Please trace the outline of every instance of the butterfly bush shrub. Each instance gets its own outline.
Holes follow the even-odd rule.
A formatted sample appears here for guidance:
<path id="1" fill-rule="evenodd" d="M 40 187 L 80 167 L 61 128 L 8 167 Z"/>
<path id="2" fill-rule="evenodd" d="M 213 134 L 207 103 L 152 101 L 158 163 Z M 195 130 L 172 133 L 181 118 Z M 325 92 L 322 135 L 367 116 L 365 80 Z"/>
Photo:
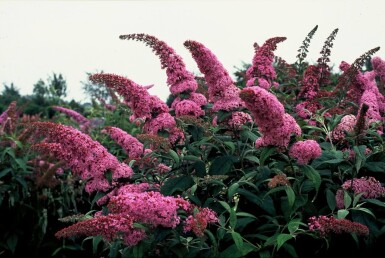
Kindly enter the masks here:
<path id="1" fill-rule="evenodd" d="M 122 75 L 111 73 L 98 73 L 89 75 L 90 83 L 106 88 L 111 95 L 112 103 L 98 97 L 87 117 L 63 107 L 52 107 L 69 118 L 58 122 L 46 121 L 32 122 L 25 126 L 27 133 L 34 135 L 30 150 L 36 156 L 34 166 L 47 166 L 49 178 L 62 180 L 60 176 L 61 170 L 80 181 L 79 188 L 89 200 L 89 209 L 83 213 L 79 211 L 59 220 L 73 223 L 64 225 L 55 235 L 62 242 L 84 239 L 83 244 L 92 249 L 93 256 L 116 257 L 321 257 L 343 253 L 351 256 L 372 254 L 380 250 L 385 231 L 385 160 L 383 134 L 384 127 L 385 99 L 383 94 L 385 61 L 375 54 L 380 48 L 374 48 L 366 52 L 351 64 L 343 61 L 335 73 L 330 65 L 331 49 L 338 30 L 334 30 L 326 40 L 316 64 L 306 62 L 309 44 L 319 26 L 316 26 L 306 37 L 293 65 L 274 54 L 278 44 L 284 44 L 285 37 L 268 38 L 261 46 L 254 44 L 254 56 L 250 58 L 251 64 L 237 72 L 238 80 L 234 80 L 209 47 L 194 40 L 185 40 L 184 45 L 197 65 L 201 74 L 195 75 L 187 69 L 183 59 L 165 42 L 151 35 L 143 34 L 121 35 L 119 39 L 143 43 L 159 57 L 162 69 L 166 71 L 170 97 L 167 103 L 147 91 L 151 86 L 143 86 Z M 12 127 L 6 110 L 0 117 L 0 132 L 7 133 Z M 366 61 L 371 61 L 372 69 L 362 69 Z"/>

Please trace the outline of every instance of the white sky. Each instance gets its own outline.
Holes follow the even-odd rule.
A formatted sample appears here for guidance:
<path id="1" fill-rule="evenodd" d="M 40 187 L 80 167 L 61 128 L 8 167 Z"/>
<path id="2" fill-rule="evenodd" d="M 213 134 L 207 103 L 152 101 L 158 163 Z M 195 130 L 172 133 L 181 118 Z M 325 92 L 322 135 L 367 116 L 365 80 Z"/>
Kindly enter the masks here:
<path id="1" fill-rule="evenodd" d="M 188 69 L 198 74 L 198 69 L 188 50 L 184 48 L 183 42 L 188 39 L 196 40 L 210 48 L 231 74 L 244 62 L 250 63 L 253 56 L 253 42 L 261 44 L 270 37 L 285 36 L 287 40 L 279 44 L 275 53 L 291 63 L 296 60 L 297 50 L 308 33 L 316 25 L 320 25 L 310 45 L 307 61 L 315 62 L 326 39 L 335 28 L 339 28 L 331 55 L 331 62 L 338 65 L 342 60 L 350 63 L 369 49 L 380 46 L 381 50 L 375 54 L 385 59 L 385 0 L 304 0 L 300 1 L 276 0 L 248 1 L 244 0 L 224 1 L 175 1 L 51 1 L 0 1 L 0 83 L 9 84 L 13 82 L 22 94 L 31 94 L 34 84 L 40 79 L 46 80 L 53 72 L 62 74 L 67 82 L 68 99 L 83 101 L 88 100 L 82 91 L 80 82 L 87 80 L 86 72 L 102 71 L 125 76 L 141 85 L 156 84 L 150 91 L 165 100 L 169 94 L 165 70 L 161 70 L 159 61 L 150 48 L 139 42 L 118 39 L 120 34 L 143 33 L 154 35 L 169 44 L 184 60 Z"/>

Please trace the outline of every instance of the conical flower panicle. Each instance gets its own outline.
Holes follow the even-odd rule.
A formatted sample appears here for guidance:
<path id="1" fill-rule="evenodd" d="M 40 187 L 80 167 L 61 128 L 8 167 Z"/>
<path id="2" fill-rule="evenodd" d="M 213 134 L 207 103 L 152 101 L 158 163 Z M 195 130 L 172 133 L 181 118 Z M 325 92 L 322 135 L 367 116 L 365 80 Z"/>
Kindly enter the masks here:
<path id="1" fill-rule="evenodd" d="M 259 129 L 263 136 L 257 139 L 256 144 L 256 148 L 270 145 L 280 147 L 287 147 L 289 143 L 292 134 L 301 135 L 301 129 L 293 117 L 285 112 L 283 105 L 279 101 L 273 94 L 260 87 L 247 87 L 240 92 L 240 96 L 245 102 L 246 107 L 250 110 Z"/>
<path id="2" fill-rule="evenodd" d="M 311 231 L 316 231 L 321 235 L 319 236 L 325 237 L 333 233 L 337 234 L 348 233 L 354 233 L 358 235 L 369 235 L 369 228 L 361 223 L 355 222 L 345 219 L 339 219 L 332 217 L 322 216 L 316 217 L 314 216 L 309 218 L 308 226 Z"/>
<path id="3" fill-rule="evenodd" d="M 85 117 L 79 113 L 71 109 L 62 107 L 60 106 L 53 106 L 52 108 L 57 111 L 63 113 L 67 115 L 77 122 L 79 125 L 82 131 L 87 131 L 91 124 L 90 120 L 89 120 Z"/>
<path id="4" fill-rule="evenodd" d="M 170 92 L 176 96 L 183 95 L 183 98 L 178 104 L 174 105 L 177 117 L 179 116 L 188 114 L 196 116 L 201 116 L 205 114 L 201 107 L 201 103 L 196 103 L 192 104 L 191 102 L 196 102 L 189 95 L 196 92 L 198 88 L 198 84 L 193 74 L 187 70 L 185 65 L 181 57 L 175 53 L 175 51 L 163 41 L 160 40 L 153 36 L 145 34 L 129 34 L 127 35 L 121 35 L 120 38 L 122 39 L 142 41 L 154 51 L 156 55 L 158 55 L 161 61 L 162 69 L 166 69 L 167 79 L 167 83 L 170 87 Z M 201 94 L 201 99 L 206 98 Z M 206 99 L 205 104 L 208 103 Z"/>
<path id="5" fill-rule="evenodd" d="M 72 127 L 48 122 L 36 122 L 31 124 L 31 128 L 39 132 L 39 134 L 46 137 L 45 142 L 33 146 L 37 151 L 48 153 L 52 152 L 60 160 L 65 161 L 74 174 L 78 175 L 84 180 L 88 180 L 86 186 L 87 192 L 91 193 L 98 190 L 105 191 L 112 187 L 113 182 L 109 182 L 106 177 L 106 173 L 112 173 L 112 181 L 122 178 L 128 178 L 132 176 L 133 172 L 131 168 L 127 165 L 119 162 L 117 158 L 108 152 L 106 148 L 89 136 L 79 131 Z"/>
<path id="6" fill-rule="evenodd" d="M 144 153 L 145 149 L 143 144 L 133 136 L 129 134 L 123 130 L 119 128 L 111 126 L 107 126 L 102 132 L 107 134 L 118 144 L 122 147 L 129 157 L 131 159 L 133 159 L 141 157 Z"/>
<path id="7" fill-rule="evenodd" d="M 83 236 L 102 236 L 105 240 L 110 241 L 116 240 L 121 238 L 122 234 L 124 242 L 127 246 L 134 246 L 146 237 L 145 230 L 134 227 L 134 221 L 132 217 L 126 214 L 109 214 L 104 216 L 96 216 L 90 219 L 84 220 L 65 228 L 56 233 L 55 236 L 58 238 L 65 238 Z"/>
<path id="8" fill-rule="evenodd" d="M 256 85 L 256 80 L 259 79 L 259 84 L 263 83 L 263 88 L 268 89 L 273 85 L 273 81 L 276 77 L 276 73 L 274 67 L 273 68 L 274 55 L 273 51 L 277 49 L 277 44 L 286 40 L 286 37 L 275 37 L 269 39 L 260 47 L 255 49 L 255 54 L 252 61 L 252 65 L 247 69 L 246 74 L 248 80 L 247 82 L 247 86 L 252 86 Z"/>
<path id="9" fill-rule="evenodd" d="M 156 55 L 160 58 L 162 69 L 166 69 L 167 77 L 168 77 L 167 82 L 170 86 L 170 92 L 174 95 L 184 92 L 195 92 L 198 86 L 194 78 L 194 76 L 191 72 L 187 71 L 184 63 L 181 57 L 175 53 L 174 49 L 169 46 L 163 41 L 160 40 L 153 36 L 141 33 L 142 34 L 135 34 L 121 35 L 119 39 L 134 40 L 144 42 L 148 46 L 152 48 Z"/>
<path id="10" fill-rule="evenodd" d="M 0 134 L 3 132 L 10 133 L 14 131 L 16 127 L 16 125 L 18 118 L 19 115 L 17 110 L 16 107 L 17 103 L 16 101 L 12 101 L 9 105 L 7 109 L 0 115 Z"/>
<path id="11" fill-rule="evenodd" d="M 233 81 L 228 72 L 219 61 L 215 55 L 207 48 L 203 44 L 196 41 L 188 40 L 184 44 L 186 48 L 190 50 L 194 59 L 198 65 L 199 70 L 203 73 L 208 86 L 209 91 L 209 95 L 210 101 L 215 102 L 220 99 L 225 97 L 228 98 L 236 98 L 241 106 L 242 100 L 238 97 L 239 89 L 235 86 Z M 231 88 L 232 90 L 227 92 L 231 94 L 225 94 L 227 88 Z"/>
<path id="12" fill-rule="evenodd" d="M 106 74 L 103 73 L 91 75 L 89 78 L 92 82 L 97 83 L 103 83 L 109 88 L 115 89 L 117 93 L 121 95 L 131 108 L 135 118 L 142 118 L 151 119 L 157 115 L 161 113 L 169 112 L 169 109 L 166 104 L 156 96 L 150 95 L 147 90 L 147 89 L 126 78 L 125 77 L 113 74 Z"/>

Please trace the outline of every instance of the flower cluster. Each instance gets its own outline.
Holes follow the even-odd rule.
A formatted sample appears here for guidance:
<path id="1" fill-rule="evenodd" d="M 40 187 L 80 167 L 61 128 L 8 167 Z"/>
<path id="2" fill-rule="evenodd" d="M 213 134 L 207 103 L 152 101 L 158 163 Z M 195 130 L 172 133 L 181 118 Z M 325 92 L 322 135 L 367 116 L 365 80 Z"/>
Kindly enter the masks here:
<path id="1" fill-rule="evenodd" d="M 289 180 L 286 175 L 287 174 L 281 173 L 276 175 L 270 180 L 269 179 L 268 186 L 270 188 L 274 188 L 280 185 L 285 186 L 290 186 L 290 184 Z"/>
<path id="2" fill-rule="evenodd" d="M 194 214 L 188 216 L 186 220 L 184 225 L 183 230 L 185 233 L 191 231 L 197 236 L 199 237 L 203 237 L 204 236 L 204 232 L 206 229 L 209 223 L 215 223 L 219 221 L 217 216 L 215 212 L 207 208 L 195 208 L 194 213 L 193 211 Z"/>
<path id="3" fill-rule="evenodd" d="M 341 120 L 339 124 L 335 127 L 331 133 L 331 139 L 335 141 L 337 141 L 344 140 L 346 136 L 346 133 L 350 133 L 354 131 L 354 128 L 356 124 L 357 119 L 356 118 L 354 115 L 345 115 Z"/>
<path id="4" fill-rule="evenodd" d="M 212 108 L 214 112 L 220 109 L 228 111 L 233 110 L 239 108 L 243 106 L 243 102 L 239 97 L 239 89 L 235 86 L 233 81 L 228 72 L 219 61 L 215 55 L 207 48 L 203 44 L 196 41 L 189 40 L 184 43 L 185 47 L 189 49 L 194 59 L 198 65 L 199 69 L 203 74 L 208 87 L 209 100 L 215 104 Z"/>
<path id="5" fill-rule="evenodd" d="M 53 106 L 52 108 L 57 111 L 63 113 L 67 115 L 76 121 L 79 125 L 81 130 L 83 131 L 87 131 L 89 128 L 91 123 L 90 120 L 89 120 L 79 113 L 73 110 L 66 108 L 58 106 Z"/>
<path id="6" fill-rule="evenodd" d="M 189 94 L 194 93 L 198 89 L 198 85 L 193 74 L 187 70 L 181 57 L 169 46 L 165 42 L 160 40 L 153 36 L 145 34 L 130 34 L 126 35 L 121 35 L 119 39 L 135 40 L 144 42 L 147 46 L 151 47 L 155 54 L 159 56 L 162 65 L 162 69 L 166 68 L 167 78 L 167 84 L 170 85 L 170 91 L 174 96 L 183 95 L 187 95 L 185 99 L 179 102 L 190 101 L 195 102 L 188 97 Z M 201 108 L 198 103 L 194 105 L 190 103 L 184 104 L 175 105 L 176 113 L 180 115 L 188 114 L 196 116 L 204 115 L 204 111 Z M 201 99 L 205 98 L 202 94 Z M 179 108 L 183 110 L 178 111 Z"/>
<path id="7" fill-rule="evenodd" d="M 385 187 L 382 186 L 380 182 L 373 177 L 363 177 L 359 178 L 355 178 L 351 180 L 348 180 L 342 184 L 342 188 L 346 190 L 352 189 L 355 195 L 362 193 L 363 193 L 362 198 L 370 199 L 371 198 L 373 199 L 385 196 Z M 343 208 L 344 206 L 344 191 L 341 189 L 339 189 L 336 194 L 336 199 L 337 207 L 339 208 Z"/>
<path id="8" fill-rule="evenodd" d="M 256 144 L 256 148 L 271 145 L 279 147 L 287 147 L 289 143 L 292 134 L 301 135 L 301 129 L 293 117 L 285 112 L 283 105 L 279 101 L 273 94 L 260 87 L 249 87 L 241 90 L 240 96 L 245 102 L 246 107 L 250 110 L 259 129 L 263 136 L 257 139 Z M 269 109 L 269 113 L 265 111 Z"/>
<path id="9" fill-rule="evenodd" d="M 16 108 L 16 101 L 12 101 L 8 107 L 0 116 L 0 135 L 3 131 L 4 132 L 10 133 L 15 129 L 16 121 L 18 118 L 18 114 Z"/>
<path id="10" fill-rule="evenodd" d="M 104 99 L 100 98 L 97 99 L 101 102 L 101 103 L 107 110 L 114 111 L 116 110 L 116 106 L 111 104 L 106 103 L 106 101 Z"/>
<path id="11" fill-rule="evenodd" d="M 293 144 L 294 145 L 290 148 L 289 155 L 289 156 L 297 159 L 298 164 L 304 165 L 309 163 L 309 161 L 316 158 L 321 156 L 322 152 L 321 148 L 318 143 L 314 140 L 307 140 L 303 141 L 299 141 Z"/>
<path id="12" fill-rule="evenodd" d="M 82 180 L 87 180 L 86 187 L 86 192 L 91 193 L 97 191 L 106 191 L 112 187 L 113 182 L 109 182 L 106 177 L 106 173 L 111 172 L 113 181 L 122 178 L 129 178 L 133 173 L 132 169 L 127 165 L 119 162 L 117 158 L 108 152 L 106 148 L 102 146 L 99 142 L 95 141 L 89 136 L 79 131 L 72 127 L 48 122 L 36 122 L 31 124 L 31 128 L 36 130 L 40 134 L 46 137 L 45 142 L 33 145 L 33 148 L 43 153 L 52 154 L 57 158 L 66 162 L 67 166 L 70 167 L 73 173 L 80 176 Z"/>
<path id="13" fill-rule="evenodd" d="M 385 60 L 384 60 L 379 57 L 373 57 L 371 61 L 373 68 L 376 73 L 379 77 L 381 83 L 385 86 Z"/>
<path id="14" fill-rule="evenodd" d="M 159 114 L 164 113 L 168 113 L 169 109 L 166 104 L 156 96 L 149 94 L 146 88 L 145 88 L 126 78 L 125 77 L 113 74 L 106 74 L 102 73 L 92 75 L 88 78 L 94 83 L 105 84 L 109 88 L 113 89 L 122 96 L 131 109 L 135 118 L 151 119 Z"/>
<path id="15" fill-rule="evenodd" d="M 143 144 L 134 137 L 121 129 L 116 127 L 108 126 L 103 130 L 100 132 L 105 133 L 109 135 L 116 143 L 120 145 L 127 154 L 130 159 L 133 159 L 141 157 L 144 154 L 145 150 Z"/>
<path id="16" fill-rule="evenodd" d="M 144 230 L 139 228 L 135 228 L 133 224 L 134 220 L 133 218 L 126 214 L 109 214 L 104 216 L 97 216 L 93 218 L 82 221 L 65 228 L 57 232 L 55 235 L 58 238 L 64 238 L 82 236 L 102 236 L 105 240 L 110 241 L 120 239 L 122 236 L 124 243 L 128 246 L 134 246 L 146 237 L 146 234 Z"/>
<path id="17" fill-rule="evenodd" d="M 249 67 L 246 72 L 246 75 L 248 79 L 247 86 L 259 85 L 265 89 L 269 88 L 273 85 L 273 81 L 276 77 L 276 73 L 272 64 L 274 60 L 274 55 L 273 51 L 276 50 L 277 44 L 287 39 L 284 37 L 275 37 L 269 39 L 260 47 L 255 47 L 255 54 L 252 61 L 252 66 Z M 255 83 L 258 82 L 258 84 Z"/>
<path id="18" fill-rule="evenodd" d="M 301 89 L 297 97 L 299 98 L 308 99 L 313 99 L 317 94 L 319 90 L 319 81 L 318 83 L 319 76 L 319 72 L 318 67 L 314 65 L 311 65 L 305 70 L 304 75 L 302 81 L 300 82 L 301 88 Z"/>
<path id="19" fill-rule="evenodd" d="M 358 235 L 368 235 L 369 231 L 368 227 L 360 223 L 355 222 L 344 219 L 337 219 L 333 217 L 321 216 L 319 217 L 310 217 L 308 225 L 311 231 L 318 231 L 320 235 L 324 237 L 329 235 L 332 233 L 338 234 L 347 233 L 354 233 Z"/>

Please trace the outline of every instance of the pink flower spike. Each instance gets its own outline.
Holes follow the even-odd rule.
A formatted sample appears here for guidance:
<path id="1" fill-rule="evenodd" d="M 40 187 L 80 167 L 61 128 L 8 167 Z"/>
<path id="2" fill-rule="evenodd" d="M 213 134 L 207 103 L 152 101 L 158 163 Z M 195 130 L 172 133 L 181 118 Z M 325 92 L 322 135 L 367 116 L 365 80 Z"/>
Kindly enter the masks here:
<path id="1" fill-rule="evenodd" d="M 304 141 L 299 141 L 294 144 L 291 148 L 289 152 L 289 156 L 297 159 L 298 164 L 304 165 L 308 164 L 310 160 L 317 158 L 321 156 L 322 152 L 321 148 L 317 142 L 313 140 L 306 140 Z"/>
<path id="2" fill-rule="evenodd" d="M 162 69 L 166 68 L 167 78 L 168 76 L 167 82 L 170 86 L 171 93 L 174 95 L 184 92 L 195 92 L 198 87 L 198 85 L 194 78 L 194 76 L 191 72 L 187 71 L 184 63 L 181 57 L 175 53 L 175 51 L 163 41 L 160 40 L 153 36 L 145 34 L 130 34 L 118 36 L 121 39 L 142 41 L 148 46 L 152 48 L 156 55 L 160 58 Z"/>

